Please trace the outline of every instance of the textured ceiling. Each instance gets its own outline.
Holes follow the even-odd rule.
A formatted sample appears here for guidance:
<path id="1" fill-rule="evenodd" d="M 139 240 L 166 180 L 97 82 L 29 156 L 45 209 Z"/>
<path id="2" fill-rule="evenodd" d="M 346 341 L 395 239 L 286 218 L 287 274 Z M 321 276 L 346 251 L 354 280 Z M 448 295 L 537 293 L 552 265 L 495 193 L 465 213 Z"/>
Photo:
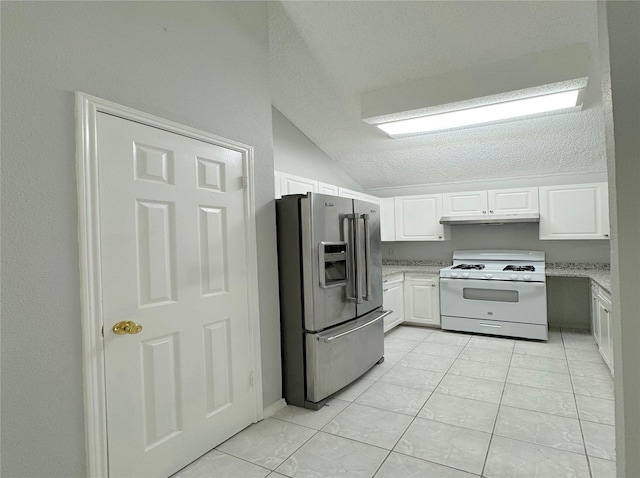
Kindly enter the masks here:
<path id="1" fill-rule="evenodd" d="M 598 58 L 596 1 L 515 2 L 477 1 L 468 2 L 394 1 L 305 1 L 283 2 L 271 1 L 269 8 L 273 104 L 319 147 L 365 188 L 544 176 L 554 174 L 601 172 L 606 171 Z M 589 82 L 583 110 L 579 112 L 392 140 L 375 127 L 362 122 L 360 96 L 363 92 L 391 87 L 407 82 L 507 61 L 585 41 L 590 49 Z"/>

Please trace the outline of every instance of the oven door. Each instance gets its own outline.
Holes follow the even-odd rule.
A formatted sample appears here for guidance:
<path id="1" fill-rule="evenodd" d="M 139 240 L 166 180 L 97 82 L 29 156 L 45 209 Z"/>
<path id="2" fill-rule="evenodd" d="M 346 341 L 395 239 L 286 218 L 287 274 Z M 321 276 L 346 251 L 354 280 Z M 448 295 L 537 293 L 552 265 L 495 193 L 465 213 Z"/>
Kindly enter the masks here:
<path id="1" fill-rule="evenodd" d="M 441 315 L 455 317 L 480 319 L 519 323 L 547 325 L 546 291 L 546 284 L 542 282 L 521 282 L 486 280 L 452 279 L 440 278 L 440 285 Z"/>

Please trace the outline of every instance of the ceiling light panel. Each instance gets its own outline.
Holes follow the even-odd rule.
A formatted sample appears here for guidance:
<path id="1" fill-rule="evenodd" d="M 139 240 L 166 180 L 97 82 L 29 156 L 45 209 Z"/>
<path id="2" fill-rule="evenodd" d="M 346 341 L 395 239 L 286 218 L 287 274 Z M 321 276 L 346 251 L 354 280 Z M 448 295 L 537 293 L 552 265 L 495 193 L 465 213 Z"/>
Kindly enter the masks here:
<path id="1" fill-rule="evenodd" d="M 376 125 L 392 137 L 398 137 L 461 128 L 481 124 L 501 122 L 511 119 L 530 117 L 556 112 L 575 110 L 581 105 L 584 88 L 580 88 L 561 92 L 497 103 L 481 106 L 385 123 Z"/>

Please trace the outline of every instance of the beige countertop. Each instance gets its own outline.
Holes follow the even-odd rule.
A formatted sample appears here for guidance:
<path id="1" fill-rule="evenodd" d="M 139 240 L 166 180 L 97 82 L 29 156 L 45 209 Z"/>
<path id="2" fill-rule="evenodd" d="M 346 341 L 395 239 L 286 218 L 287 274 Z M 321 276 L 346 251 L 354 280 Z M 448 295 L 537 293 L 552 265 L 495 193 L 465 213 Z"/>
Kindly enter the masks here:
<path id="1" fill-rule="evenodd" d="M 554 263 L 547 263 L 545 269 L 546 276 L 555 277 L 584 277 L 589 278 L 611 293 L 611 283 L 609 265 L 605 264 Z M 452 263 L 421 261 L 398 261 L 394 263 L 387 261 L 383 266 L 383 276 L 401 272 L 432 274 L 437 275 L 441 268 L 448 267 Z"/>

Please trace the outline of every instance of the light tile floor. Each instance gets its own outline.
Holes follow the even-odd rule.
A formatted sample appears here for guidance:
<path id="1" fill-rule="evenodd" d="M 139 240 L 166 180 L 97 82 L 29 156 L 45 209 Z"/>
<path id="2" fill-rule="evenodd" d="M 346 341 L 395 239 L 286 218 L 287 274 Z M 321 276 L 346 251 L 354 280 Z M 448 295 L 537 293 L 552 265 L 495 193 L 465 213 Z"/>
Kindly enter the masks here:
<path id="1" fill-rule="evenodd" d="M 589 333 L 585 331 L 551 329 L 548 343 L 447 332 L 436 329 L 401 326 L 389 332 L 385 338 L 385 361 L 371 370 L 351 386 L 335 395 L 323 409 L 314 412 L 289 405 L 272 416 L 245 429 L 178 473 L 173 478 L 332 477 L 356 478 L 463 477 L 509 478 L 532 477 L 573 477 L 600 478 L 615 477 L 614 408 L 613 381 Z"/>

